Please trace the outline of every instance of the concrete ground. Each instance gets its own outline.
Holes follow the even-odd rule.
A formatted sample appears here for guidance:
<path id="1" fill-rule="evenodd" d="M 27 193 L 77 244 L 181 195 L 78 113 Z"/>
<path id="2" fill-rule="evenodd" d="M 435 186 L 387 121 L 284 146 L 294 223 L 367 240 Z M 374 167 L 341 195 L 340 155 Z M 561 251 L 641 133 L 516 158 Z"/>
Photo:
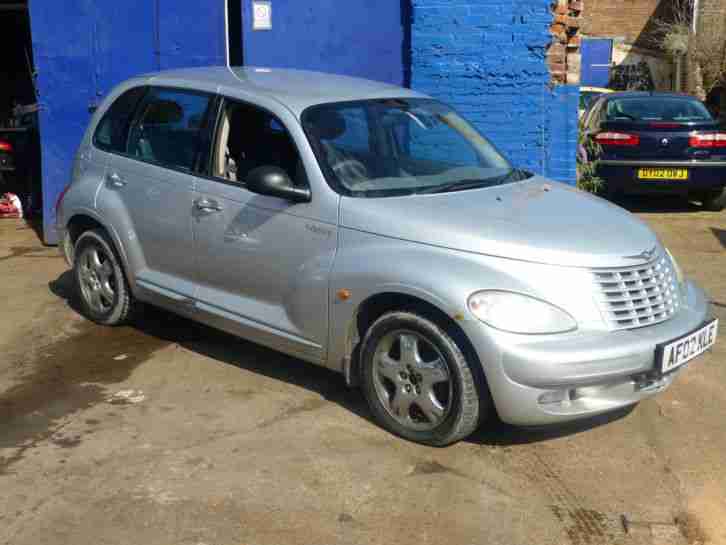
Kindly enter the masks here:
<path id="1" fill-rule="evenodd" d="M 148 311 L 132 328 L 110 329 L 90 325 L 69 305 L 70 277 L 56 249 L 41 246 L 34 231 L 18 220 L 0 220 L 0 543 L 16 545 L 69 544 L 314 545 L 339 544 L 538 544 L 725 544 L 726 532 L 726 340 L 684 372 L 669 391 L 628 411 L 575 426 L 538 432 L 500 425 L 446 449 L 425 448 L 393 437 L 372 423 L 360 393 L 346 390 L 340 376 L 159 311 Z M 713 313 L 726 321 L 726 213 L 716 214 L 665 202 L 662 210 L 644 209 L 638 212 L 656 229 L 689 274 L 706 288 L 713 301 Z"/>

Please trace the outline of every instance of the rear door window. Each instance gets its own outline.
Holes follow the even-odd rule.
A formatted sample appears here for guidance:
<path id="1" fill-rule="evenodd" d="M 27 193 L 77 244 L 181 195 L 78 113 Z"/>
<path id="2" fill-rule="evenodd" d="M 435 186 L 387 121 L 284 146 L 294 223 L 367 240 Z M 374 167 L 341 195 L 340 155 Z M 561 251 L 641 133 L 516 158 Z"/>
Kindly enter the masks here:
<path id="1" fill-rule="evenodd" d="M 118 98 L 108 110 L 99 123 L 94 136 L 94 145 L 101 150 L 118 153 L 126 153 L 129 130 L 137 107 L 146 92 L 147 87 L 137 87 L 127 91 Z"/>
<path id="2" fill-rule="evenodd" d="M 145 98 L 129 135 L 126 153 L 141 160 L 184 171 L 194 170 L 206 141 L 204 135 L 210 108 L 214 101 L 211 95 L 185 90 L 158 88 L 152 88 Z"/>

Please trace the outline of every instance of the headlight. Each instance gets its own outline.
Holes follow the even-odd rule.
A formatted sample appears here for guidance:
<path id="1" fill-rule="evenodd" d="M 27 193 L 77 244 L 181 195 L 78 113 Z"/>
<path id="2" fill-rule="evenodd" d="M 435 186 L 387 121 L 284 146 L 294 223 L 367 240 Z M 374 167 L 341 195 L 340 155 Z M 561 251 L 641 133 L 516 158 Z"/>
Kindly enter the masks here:
<path id="1" fill-rule="evenodd" d="M 488 290 L 475 293 L 468 299 L 468 306 L 471 312 L 481 321 L 497 329 L 513 333 L 526 334 L 550 334 L 568 332 L 576 329 L 577 325 L 574 319 L 565 311 L 548 303 L 532 297 L 512 292 Z"/>
<path id="2" fill-rule="evenodd" d="M 674 257 L 668 248 L 665 248 L 675 272 L 676 276 L 679 286 L 683 284 L 684 280 L 684 276 L 682 270 Z"/>

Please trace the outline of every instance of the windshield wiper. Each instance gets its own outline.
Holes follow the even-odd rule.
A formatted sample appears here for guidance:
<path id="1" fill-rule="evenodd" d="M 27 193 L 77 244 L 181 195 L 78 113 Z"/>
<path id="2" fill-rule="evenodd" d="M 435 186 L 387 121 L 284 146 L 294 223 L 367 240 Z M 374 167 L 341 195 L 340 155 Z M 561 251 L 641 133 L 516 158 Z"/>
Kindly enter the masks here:
<path id="1" fill-rule="evenodd" d="M 415 195 L 440 193 L 477 188 L 488 184 L 488 180 L 482 179 L 465 179 L 463 180 L 457 180 L 457 181 L 439 185 L 427 187 L 423 189 L 414 192 Z"/>
<path id="2" fill-rule="evenodd" d="M 458 191 L 498 185 L 509 182 L 519 181 L 530 177 L 529 173 L 520 169 L 513 169 L 501 176 L 483 179 L 466 179 L 435 186 L 428 187 L 413 193 L 416 195 L 442 193 L 452 191 Z"/>

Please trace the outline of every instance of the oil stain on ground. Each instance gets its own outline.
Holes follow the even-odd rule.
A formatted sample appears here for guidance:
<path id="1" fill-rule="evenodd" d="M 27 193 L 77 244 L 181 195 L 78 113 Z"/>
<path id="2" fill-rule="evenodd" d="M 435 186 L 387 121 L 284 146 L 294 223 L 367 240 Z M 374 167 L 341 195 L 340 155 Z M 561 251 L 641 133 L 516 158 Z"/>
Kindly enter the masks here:
<path id="1" fill-rule="evenodd" d="M 81 322 L 77 330 L 66 337 L 51 343 L 21 361 L 23 370 L 27 370 L 18 383 L 0 394 L 0 448 L 16 449 L 10 457 L 0 458 L 0 474 L 7 472 L 8 467 L 40 442 L 49 440 L 65 447 L 77 446 L 78 442 L 64 439 L 59 435 L 69 416 L 104 401 L 107 397 L 106 389 L 109 385 L 123 382 L 128 379 L 134 369 L 152 356 L 154 352 L 172 343 L 171 338 L 180 338 L 179 327 L 183 330 L 188 322 L 168 314 L 152 310 L 144 315 L 134 327 L 113 328 L 98 326 L 89 322 Z M 115 359 L 120 353 L 127 356 L 121 360 Z"/>

